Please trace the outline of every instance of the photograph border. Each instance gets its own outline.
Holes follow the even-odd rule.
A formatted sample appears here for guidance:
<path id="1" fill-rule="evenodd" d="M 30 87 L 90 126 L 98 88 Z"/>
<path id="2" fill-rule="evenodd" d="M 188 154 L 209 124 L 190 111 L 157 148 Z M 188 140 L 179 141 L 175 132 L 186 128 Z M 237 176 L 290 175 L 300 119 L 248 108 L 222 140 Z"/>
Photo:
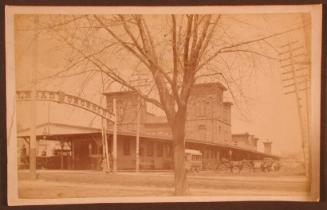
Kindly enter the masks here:
<path id="1" fill-rule="evenodd" d="M 324 88 L 326 87 L 326 73 L 324 72 L 325 66 L 325 59 L 322 59 L 322 63 L 323 63 L 322 67 L 323 71 L 321 73 L 321 79 L 322 77 L 321 84 L 321 96 L 322 94 L 321 100 L 322 104 L 321 109 L 321 120 L 322 118 L 321 125 L 321 132 L 320 130 L 321 135 L 321 139 L 325 139 L 326 127 L 325 128 L 326 117 L 326 113 L 324 108 L 326 97 L 326 93 Z M 324 47 L 322 48 L 323 52 L 323 57 L 327 57 L 324 55 L 326 54 L 325 50 L 326 40 L 325 42 L 326 37 L 324 35 L 322 40 L 323 44 Z M 324 187 L 321 187 L 321 200 L 324 201 L 325 199 L 323 195 L 324 195 Z M 325 164 L 324 157 L 324 152 L 321 152 L 321 162 Z M 325 151 L 325 145 L 322 140 L 320 149 Z M 320 167 L 321 167 L 320 173 L 323 173 L 325 167 L 321 163 Z M 321 186 L 326 183 L 323 182 L 324 179 L 319 179 L 321 180 L 320 185 Z M 324 12 L 323 16 L 325 17 L 326 16 L 325 12 L 326 8 L 325 4 L 324 6 Z M 326 35 L 325 31 L 325 27 L 321 30 L 323 30 L 325 35 Z M 5 104 L 1 104 L 5 107 L 7 105 Z M 3 74 L 1 72 L 1 80 Z M 1 149 L 6 149 L 6 146 Z M 6 163 L 1 165 L 6 166 Z M 321 177 L 324 177 L 324 174 L 322 174 Z M 324 23 L 326 18 L 323 19 Z M 6 155 L 6 152 L 2 153 Z M 258 202 L 263 202 L 261 201 L 255 201 Z M 182 201 L 180 202 L 184 202 L 186 201 Z M 6 131 L 3 132 L 6 133 Z M 203 201 L 203 199 L 200 200 Z M 6 83 L 1 83 L 4 84 Z M 194 200 L 197 201 L 199 200 Z"/>

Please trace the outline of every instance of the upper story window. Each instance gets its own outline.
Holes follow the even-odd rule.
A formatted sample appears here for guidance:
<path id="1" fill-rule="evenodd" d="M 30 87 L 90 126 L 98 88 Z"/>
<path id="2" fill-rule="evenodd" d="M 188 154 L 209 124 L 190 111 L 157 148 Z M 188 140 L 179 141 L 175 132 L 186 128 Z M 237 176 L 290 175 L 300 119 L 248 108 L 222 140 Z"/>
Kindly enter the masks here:
<path id="1" fill-rule="evenodd" d="M 198 134 L 199 138 L 204 139 L 206 139 L 206 134 L 207 134 L 206 130 L 206 126 L 202 124 L 198 126 Z"/>
<path id="2" fill-rule="evenodd" d="M 206 130 L 206 126 L 202 124 L 198 126 L 198 129 L 201 130 Z"/>
<path id="3" fill-rule="evenodd" d="M 197 102 L 196 102 L 194 107 L 195 107 L 194 113 L 195 111 L 196 115 L 200 117 L 201 116 L 205 116 L 206 114 L 206 109 L 209 109 L 209 104 L 210 106 L 209 102 L 206 102 L 205 100 L 201 100 Z"/>

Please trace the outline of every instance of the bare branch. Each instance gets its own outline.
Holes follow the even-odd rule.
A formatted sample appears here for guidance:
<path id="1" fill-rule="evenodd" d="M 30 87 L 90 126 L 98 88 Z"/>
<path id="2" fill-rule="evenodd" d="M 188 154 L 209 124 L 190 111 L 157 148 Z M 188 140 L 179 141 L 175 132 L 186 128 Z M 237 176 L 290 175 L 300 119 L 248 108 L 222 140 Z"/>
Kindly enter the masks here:
<path id="1" fill-rule="evenodd" d="M 194 16 L 193 29 L 192 33 L 193 35 L 191 49 L 192 53 L 193 52 L 195 48 L 197 43 L 198 33 L 198 28 L 199 24 L 198 17 L 199 19 L 198 15 L 196 15 Z"/>
<path id="2" fill-rule="evenodd" d="M 94 15 L 95 18 L 110 35 L 111 35 L 123 46 L 134 55 L 141 61 L 142 61 L 152 73 L 154 77 L 158 77 L 158 71 L 157 73 L 158 70 L 171 85 L 172 81 L 169 76 L 152 58 L 148 56 L 144 57 L 144 55 L 149 55 L 147 52 L 149 47 L 147 43 L 143 28 L 140 22 L 138 24 L 141 35 L 143 41 L 145 54 L 143 55 L 139 53 L 132 48 L 121 39 L 111 30 L 104 23 L 97 15 Z"/>
<path id="3" fill-rule="evenodd" d="M 187 26 L 185 39 L 184 44 L 184 69 L 187 68 L 188 64 L 189 45 L 190 40 L 191 36 L 192 26 L 193 19 L 193 15 L 188 15 L 187 18 Z"/>
<path id="4" fill-rule="evenodd" d="M 149 42 L 151 51 L 155 61 L 157 61 L 157 56 L 155 48 L 153 39 L 150 31 L 146 22 L 142 16 L 141 18 L 141 22 L 143 25 L 145 29 Z"/>
<path id="5" fill-rule="evenodd" d="M 193 64 L 195 67 L 198 62 L 199 54 L 202 47 L 202 45 L 207 36 L 207 31 L 208 31 L 211 18 L 211 15 L 209 15 L 208 14 L 207 19 L 203 27 L 203 29 L 200 38 L 195 47 L 192 51 L 191 56 L 191 57 L 193 61 Z"/>
<path id="6" fill-rule="evenodd" d="M 197 70 L 200 70 L 203 66 L 207 64 L 216 57 L 220 54 L 232 48 L 234 48 L 245 45 L 252 44 L 257 42 L 262 41 L 285 34 L 290 32 L 298 30 L 303 28 L 303 26 L 295 28 L 292 29 L 277 33 L 262 37 L 255 39 L 250 40 L 241 42 L 227 46 L 223 47 L 218 50 L 212 55 L 207 59 L 198 65 Z"/>
<path id="7" fill-rule="evenodd" d="M 211 27 L 211 31 L 210 29 L 208 36 L 206 36 L 204 43 L 200 51 L 200 53 L 198 61 L 200 61 L 202 57 L 205 53 L 207 50 L 209 44 L 212 39 L 214 33 L 218 24 L 219 20 L 221 19 L 221 15 L 219 15 L 214 22 Z"/>
<path id="8" fill-rule="evenodd" d="M 79 64 L 83 62 L 88 59 L 88 58 L 93 57 L 103 52 L 107 49 L 117 44 L 118 43 L 112 43 L 104 47 L 98 51 L 94 53 L 89 54 L 75 62 L 69 65 L 69 66 L 62 70 L 57 72 L 56 73 L 52 75 L 41 79 L 41 80 L 46 79 L 51 77 L 55 77 L 60 75 L 61 74 L 69 71 L 73 68 L 77 66 Z"/>
<path id="9" fill-rule="evenodd" d="M 267 55 L 261 53 L 256 51 L 244 49 L 236 49 L 234 50 L 226 50 L 222 52 L 221 53 L 221 54 L 228 53 L 242 52 L 254 54 L 264 57 L 268 59 L 276 60 L 280 60 L 279 59 L 278 57 L 274 57 Z"/>
<path id="10" fill-rule="evenodd" d="M 145 55 L 145 53 L 139 44 L 137 40 L 134 36 L 130 30 L 130 29 L 126 23 L 126 21 L 123 15 L 119 15 L 119 16 L 121 19 L 123 23 L 123 26 L 126 32 L 129 36 L 139 51 L 144 55 Z"/>
<path id="11" fill-rule="evenodd" d="M 111 30 L 107 27 L 104 23 L 97 15 L 93 15 L 94 17 L 107 32 L 113 37 L 123 46 L 130 52 L 134 55 L 148 67 L 150 68 L 150 66 L 149 64 L 142 55 L 137 52 L 127 44 L 120 38 Z"/>
<path id="12" fill-rule="evenodd" d="M 178 60 L 179 55 L 178 55 L 176 39 L 176 20 L 175 15 L 171 15 L 172 21 L 172 42 L 173 60 L 173 74 L 172 87 L 172 91 L 176 100 L 179 106 L 180 104 L 180 100 L 179 100 L 177 83 L 178 67 L 177 58 Z"/>
<path id="13" fill-rule="evenodd" d="M 117 74 L 116 74 L 114 70 L 109 67 L 104 63 L 96 58 L 96 57 L 85 54 L 83 51 L 76 47 L 75 46 L 75 45 L 70 42 L 64 37 L 60 35 L 58 35 L 63 41 L 73 49 L 80 53 L 85 59 L 89 61 L 96 66 L 98 71 L 101 72 L 102 72 L 117 82 L 134 91 L 142 98 L 147 101 L 157 106 L 158 108 L 163 109 L 163 108 L 160 102 L 155 99 L 147 97 L 147 96 L 142 93 L 137 89 L 122 78 Z M 103 68 L 103 67 L 106 69 L 105 71 Z"/>

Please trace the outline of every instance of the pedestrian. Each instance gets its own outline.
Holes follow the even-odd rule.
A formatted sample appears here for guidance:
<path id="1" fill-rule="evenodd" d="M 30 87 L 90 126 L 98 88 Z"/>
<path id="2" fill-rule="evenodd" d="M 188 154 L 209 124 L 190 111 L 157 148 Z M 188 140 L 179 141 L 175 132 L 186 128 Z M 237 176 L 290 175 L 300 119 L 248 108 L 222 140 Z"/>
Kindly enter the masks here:
<path id="1" fill-rule="evenodd" d="M 20 156 L 21 168 L 28 168 L 29 163 L 28 160 L 27 151 L 25 146 L 23 143 L 21 150 Z"/>

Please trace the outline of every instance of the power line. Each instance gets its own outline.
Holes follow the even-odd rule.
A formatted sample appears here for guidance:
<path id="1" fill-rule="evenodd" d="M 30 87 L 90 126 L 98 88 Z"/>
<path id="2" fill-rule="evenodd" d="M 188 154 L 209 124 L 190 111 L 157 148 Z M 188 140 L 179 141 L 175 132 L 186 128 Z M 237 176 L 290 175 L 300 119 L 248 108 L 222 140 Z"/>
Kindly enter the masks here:
<path id="1" fill-rule="evenodd" d="M 283 57 L 280 60 L 281 67 L 283 71 L 281 75 L 287 78 L 282 78 L 282 82 L 284 83 L 283 88 L 285 90 L 284 94 L 287 95 L 294 94 L 296 99 L 297 108 L 299 120 L 302 142 L 303 157 L 304 157 L 306 173 L 308 177 L 310 169 L 309 154 L 309 131 L 308 100 L 308 93 L 310 86 L 310 63 L 307 59 L 307 54 L 306 54 L 304 46 L 297 41 L 289 41 L 281 46 L 280 45 L 281 52 L 278 54 Z M 305 106 L 305 110 L 302 108 Z"/>

